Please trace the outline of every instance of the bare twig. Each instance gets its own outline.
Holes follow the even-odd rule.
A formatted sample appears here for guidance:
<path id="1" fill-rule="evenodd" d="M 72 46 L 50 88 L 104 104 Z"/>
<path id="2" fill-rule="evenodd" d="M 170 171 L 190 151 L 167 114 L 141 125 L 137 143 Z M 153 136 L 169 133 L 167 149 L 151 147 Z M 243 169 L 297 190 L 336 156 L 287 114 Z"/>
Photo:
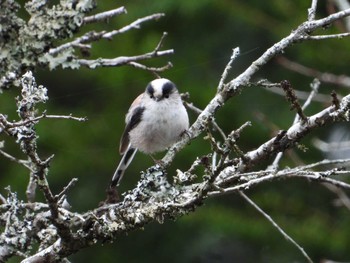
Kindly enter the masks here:
<path id="1" fill-rule="evenodd" d="M 54 197 L 58 200 L 63 196 L 66 195 L 67 192 L 75 185 L 78 180 L 78 178 L 74 178 L 67 184 L 69 185 L 65 186 L 61 192 Z"/>
<path id="2" fill-rule="evenodd" d="M 340 188 L 330 184 L 324 184 L 324 186 L 338 196 L 339 199 L 335 201 L 337 201 L 336 205 L 342 205 L 348 209 L 349 211 L 350 209 L 350 198 L 346 195 L 345 191 L 344 191 Z"/>
<path id="3" fill-rule="evenodd" d="M 333 1 L 337 6 L 339 11 L 340 10 L 345 10 L 350 8 L 350 4 L 348 0 L 333 0 Z M 345 20 L 345 24 L 346 30 L 350 31 L 350 18 L 348 17 L 347 17 L 343 20 Z"/>
<path id="4" fill-rule="evenodd" d="M 321 82 L 328 83 L 340 86 L 346 87 L 350 87 L 350 77 L 343 75 L 337 75 L 330 73 L 326 73 L 318 71 L 315 69 L 310 68 L 289 60 L 287 58 L 283 57 L 278 57 L 276 60 L 279 64 L 288 69 L 297 72 L 301 74 L 319 79 Z"/>
<path id="5" fill-rule="evenodd" d="M 318 0 L 312 0 L 312 2 L 311 6 L 308 10 L 308 21 L 311 21 L 315 19 L 316 14 L 317 4 Z"/>
<path id="6" fill-rule="evenodd" d="M 148 71 L 153 72 L 163 72 L 169 69 L 173 66 L 171 62 L 168 62 L 165 66 L 159 67 L 149 67 L 136 62 L 129 62 L 128 65 L 132 66 L 132 67 Z"/>
<path id="7" fill-rule="evenodd" d="M 264 87 L 265 89 L 266 90 L 282 96 L 286 95 L 285 94 L 280 88 L 280 84 L 278 83 L 266 83 L 266 81 L 259 81 L 259 82 L 255 84 L 255 85 Z M 316 102 L 327 103 L 329 102 L 329 95 L 316 93 L 312 99 L 312 101 Z M 310 96 L 310 92 L 295 90 L 295 93 L 297 97 L 301 100 L 308 100 Z"/>
<path id="8" fill-rule="evenodd" d="M 241 191 L 238 192 L 241 196 L 242 197 L 262 215 L 271 223 L 273 227 L 274 227 L 282 234 L 285 239 L 293 244 L 303 255 L 307 260 L 309 263 L 313 263 L 313 262 L 309 256 L 302 247 L 283 230 L 271 217 L 271 216 L 266 213 L 253 201 L 246 195 Z"/>
<path id="9" fill-rule="evenodd" d="M 232 149 L 238 156 L 243 158 L 243 152 L 241 151 L 236 143 L 244 129 L 252 125 L 250 121 L 247 121 L 237 129 L 232 131 L 227 137 L 224 143 L 228 148 L 229 149 L 225 149 L 225 151 L 229 151 Z"/>
<path id="10" fill-rule="evenodd" d="M 22 121 L 12 123 L 8 123 L 8 126 L 12 128 L 17 127 L 24 126 L 31 123 L 34 123 L 42 119 L 46 119 L 44 118 L 51 119 L 62 119 L 73 120 L 81 122 L 87 121 L 87 117 L 75 117 L 71 115 L 73 114 L 67 115 L 48 115 L 45 113 L 44 113 L 41 115 L 33 118 L 29 118 L 25 120 L 20 120 Z"/>
<path id="11" fill-rule="evenodd" d="M 216 122 L 215 120 L 211 120 L 212 126 L 213 124 L 214 129 L 218 131 L 223 139 L 226 140 L 226 134 L 224 132 Z M 199 115 L 202 111 L 202 110 L 197 107 L 192 104 L 194 103 L 191 103 L 184 101 L 185 106 L 189 109 L 190 109 L 195 112 L 195 113 Z"/>
<path id="12" fill-rule="evenodd" d="M 317 94 L 319 89 L 320 83 L 320 82 L 317 78 L 313 80 L 314 81 L 310 84 L 311 90 L 311 91 L 307 99 L 304 103 L 302 107 L 302 110 L 305 110 L 311 103 Z M 293 124 L 297 122 L 298 120 L 296 119 Z"/>
<path id="13" fill-rule="evenodd" d="M 297 167 L 298 169 L 305 170 L 321 166 L 337 165 L 346 164 L 350 164 L 350 159 L 343 159 L 327 160 L 328 159 L 324 160 L 310 164 L 302 166 Z"/>
<path id="14" fill-rule="evenodd" d="M 140 55 L 127 57 L 128 56 L 124 56 L 111 59 L 106 59 L 102 58 L 94 60 L 81 59 L 77 59 L 77 63 L 78 63 L 82 66 L 84 66 L 93 69 L 97 67 L 113 67 L 127 65 L 131 63 L 131 62 L 135 63 L 135 61 L 145 60 L 147 59 L 173 54 L 174 52 L 173 48 L 168 50 L 160 51 L 154 52 L 154 51 Z"/>
<path id="15" fill-rule="evenodd" d="M 15 157 L 7 153 L 0 149 L 0 154 L 12 161 L 16 162 L 24 166 L 28 169 L 31 170 L 31 168 L 28 160 L 22 160 Z"/>
<path id="16" fill-rule="evenodd" d="M 91 31 L 76 39 L 70 42 L 65 43 L 57 47 L 53 48 L 50 49 L 48 53 L 52 56 L 57 54 L 69 48 L 79 46 L 77 45 L 82 44 L 100 40 L 101 39 L 110 39 L 115 36 L 115 35 L 124 33 L 132 29 L 136 29 L 140 28 L 141 24 L 148 21 L 153 20 L 157 20 L 163 16 L 165 15 L 160 13 L 159 14 L 155 14 L 141 18 L 140 18 L 128 25 L 118 30 L 114 30 L 110 32 L 103 31 L 97 32 Z M 89 20 L 90 20 L 94 19 L 90 17 Z M 108 11 L 107 14 L 108 16 Z"/>
<path id="17" fill-rule="evenodd" d="M 153 52 L 155 53 L 159 52 L 162 47 L 164 43 L 164 41 L 166 37 L 168 34 L 167 32 L 163 32 L 162 36 L 159 41 L 156 47 Z"/>
<path id="18" fill-rule="evenodd" d="M 11 134 L 16 137 L 17 130 L 13 129 L 19 127 L 24 127 L 28 125 L 37 123 L 40 120 L 45 118 L 52 119 L 65 119 L 78 121 L 82 122 L 87 120 L 87 118 L 85 117 L 75 117 L 71 115 L 48 115 L 44 112 L 42 115 L 38 116 L 27 116 L 27 118 L 16 122 L 12 122 L 8 121 L 6 117 L 4 115 L 0 114 L 0 127 L 2 127 L 2 131 L 3 130 L 9 134 Z M 10 159 L 11 159 L 10 155 L 5 156 Z M 15 161 L 16 160 L 12 158 L 13 161 Z"/>
<path id="19" fill-rule="evenodd" d="M 73 114 L 67 115 L 48 115 L 44 114 L 38 117 L 39 118 L 57 119 L 64 119 L 73 120 L 81 122 L 87 121 L 88 120 L 87 117 L 75 117 L 71 115 Z"/>
<path id="20" fill-rule="evenodd" d="M 63 51 L 72 47 L 76 47 L 84 43 L 93 42 L 91 41 L 96 41 L 102 38 L 103 34 L 107 33 L 104 31 L 99 32 L 95 32 L 91 31 L 82 36 L 77 38 L 74 40 L 70 42 L 65 43 L 57 47 L 53 48 L 52 48 L 47 52 L 52 56 L 53 56 Z"/>
<path id="21" fill-rule="evenodd" d="M 235 47 L 237 48 L 234 48 L 231 56 L 229 61 L 224 70 L 218 85 L 218 91 L 222 90 L 224 87 L 226 81 L 228 77 L 229 71 L 231 70 L 232 64 L 236 58 L 240 55 L 240 51 L 239 47 Z"/>
<path id="22" fill-rule="evenodd" d="M 85 17 L 84 18 L 84 23 L 86 24 L 101 21 L 105 20 L 109 20 L 111 18 L 122 14 L 126 14 L 127 12 L 127 10 L 123 6 L 118 8 L 104 12 L 99 13 L 91 16 Z"/>
<path id="23" fill-rule="evenodd" d="M 124 33 L 132 29 L 139 29 L 142 23 L 152 20 L 157 20 L 164 16 L 166 14 L 161 13 L 158 13 L 154 14 L 141 18 L 138 19 L 126 26 L 118 30 L 114 30 L 110 32 L 106 33 L 102 35 L 102 38 L 106 39 L 110 39 L 114 36 L 118 34 Z"/>
<path id="24" fill-rule="evenodd" d="M 255 172 L 244 174 L 239 174 L 239 179 L 246 182 L 234 186 L 226 187 L 220 187 L 223 185 L 227 184 L 232 180 L 237 180 L 237 173 L 231 169 L 225 169 L 222 173 L 218 178 L 219 178 L 215 183 L 221 190 L 219 191 L 215 190 L 208 193 L 209 198 L 210 197 L 231 193 L 235 193 L 240 190 L 246 190 L 252 187 L 262 183 L 271 181 L 279 179 L 296 178 L 301 178 L 318 182 L 322 182 L 329 183 L 336 186 L 341 188 L 350 190 L 350 184 L 334 179 L 327 177 L 329 175 L 340 175 L 349 174 L 349 171 L 333 170 L 329 172 L 323 172 L 305 171 L 287 170 L 281 170 L 275 173 L 264 171 Z M 246 174 L 248 176 L 246 180 L 245 179 Z"/>
<path id="25" fill-rule="evenodd" d="M 307 40 L 318 40 L 335 39 L 341 39 L 347 37 L 349 37 L 350 35 L 350 33 L 340 33 L 338 34 L 321 35 L 313 36 L 304 36 L 304 39 Z"/>

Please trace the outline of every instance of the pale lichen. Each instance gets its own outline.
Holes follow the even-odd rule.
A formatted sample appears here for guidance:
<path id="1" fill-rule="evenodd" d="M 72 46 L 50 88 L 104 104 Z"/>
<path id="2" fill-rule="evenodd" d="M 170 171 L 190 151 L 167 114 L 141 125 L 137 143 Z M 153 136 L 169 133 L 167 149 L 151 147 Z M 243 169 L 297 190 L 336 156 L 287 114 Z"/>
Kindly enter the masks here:
<path id="1" fill-rule="evenodd" d="M 55 68 L 59 66 L 66 67 L 75 67 L 68 61 L 74 57 L 74 50 L 67 50 L 63 53 L 58 53 L 55 57 L 46 55 L 48 51 L 53 45 L 54 41 L 71 38 L 79 29 L 82 25 L 84 16 L 95 7 L 95 0 L 89 0 L 74 1 L 62 0 L 59 4 L 53 5 L 48 1 L 41 0 L 29 1 L 25 4 L 25 10 L 29 13 L 30 17 L 27 21 L 20 17 L 19 12 L 20 6 L 16 1 L 10 0 L 5 0 L 0 2 L 0 41 L 1 45 L 0 52 L 0 89 L 10 87 L 11 85 L 20 86 L 20 76 L 25 72 L 37 66 Z"/>

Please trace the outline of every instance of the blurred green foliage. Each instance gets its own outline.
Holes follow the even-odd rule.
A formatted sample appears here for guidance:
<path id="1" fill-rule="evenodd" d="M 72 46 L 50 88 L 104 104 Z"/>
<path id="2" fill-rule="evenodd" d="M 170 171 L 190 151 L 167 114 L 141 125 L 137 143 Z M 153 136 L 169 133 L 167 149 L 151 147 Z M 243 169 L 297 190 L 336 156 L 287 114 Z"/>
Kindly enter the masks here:
<path id="1" fill-rule="evenodd" d="M 95 43 L 91 53 L 91 58 L 141 54 L 154 49 L 164 30 L 169 33 L 164 45 L 164 49 L 175 48 L 175 55 L 144 62 L 148 65 L 161 66 L 170 60 L 175 67 L 161 75 L 174 81 L 182 92 L 189 92 L 191 101 L 202 109 L 214 94 L 222 72 L 231 54 L 232 48 L 239 46 L 242 54 L 234 64 L 230 75 L 231 79 L 238 74 L 269 47 L 305 20 L 311 1 L 299 0 L 216 0 L 188 1 L 159 0 L 155 1 L 136 0 L 132 1 L 99 1 L 96 13 L 123 5 L 127 8 L 128 14 L 112 19 L 107 23 L 86 26 L 86 30 L 110 30 L 119 28 L 142 16 L 162 11 L 167 15 L 158 22 L 149 22 L 141 28 L 116 37 L 113 41 L 102 41 Z M 129 105 L 153 77 L 150 73 L 128 67 L 90 70 L 82 69 L 77 71 L 57 70 L 52 72 L 41 70 L 35 72 L 38 84 L 48 87 L 49 101 L 41 107 L 51 114 L 72 114 L 76 116 L 88 116 L 89 122 L 82 123 L 66 120 L 42 120 L 37 127 L 40 156 L 55 154 L 48 179 L 55 193 L 59 192 L 74 176 L 80 180 L 69 194 L 69 200 L 74 211 L 86 211 L 95 207 L 106 196 L 104 191 L 119 160 L 117 148 L 124 125 L 124 117 Z M 297 249 L 285 240 L 272 226 L 239 196 L 231 195 L 207 201 L 203 207 L 175 222 L 167 221 L 162 225 L 154 223 L 125 237 L 121 237 L 112 244 L 103 244 L 83 250 L 70 258 L 74 262 L 280 262 L 303 262 L 303 258 Z M 336 196 L 321 185 L 300 180 L 282 180 L 250 189 L 246 193 L 307 251 L 316 262 L 326 258 L 341 261 L 350 260 L 350 212 L 343 207 L 335 207 L 333 203 Z M 239 96 L 233 98 L 218 112 L 217 121 L 227 133 L 250 120 L 253 126 L 246 129 L 240 138 L 239 145 L 245 151 L 253 149 L 272 136 L 271 123 L 281 129 L 287 128 L 293 121 L 295 113 L 290 111 L 284 97 L 267 92 L 259 87 L 251 87 L 243 90 Z M 308 66 L 338 74 L 349 74 L 350 45 L 348 39 L 297 44 L 285 51 L 286 57 Z M 23 198 L 28 178 L 26 169 L 1 157 L 0 193 L 6 194 L 4 187 L 8 185 Z M 275 82 L 287 79 L 299 90 L 309 91 L 312 79 L 287 71 L 272 61 L 254 77 L 256 81 L 262 78 Z M 179 154 L 169 171 L 169 178 L 176 168 L 186 170 L 196 157 L 210 152 L 210 145 L 199 137 Z M 152 164 L 151 158 L 139 153 L 128 170 L 121 186 L 122 191 L 132 188 L 138 179 L 140 171 L 144 170 Z M 301 163 L 307 163 L 324 158 L 310 143 L 311 137 L 327 138 L 332 126 L 313 133 L 301 142 L 309 149 L 305 152 L 293 149 Z M 13 89 L 3 93 L 0 97 L 0 112 L 16 118 L 14 97 L 21 91 Z M 18 157 L 23 157 L 16 144 L 1 135 L 0 140 L 6 139 L 5 150 Z M 322 84 L 320 92 L 328 95 L 333 88 L 340 94 L 346 94 L 347 90 Z M 318 16 L 328 15 L 326 4 L 320 1 Z M 306 111 L 310 115 L 325 106 L 316 103 Z M 286 156 L 280 165 L 296 165 Z M 340 32 L 336 26 L 332 26 L 326 32 Z M 263 114 L 268 121 L 261 121 L 257 113 Z M 190 113 L 192 122 L 196 117 L 195 113 Z M 264 162 L 260 168 L 265 168 L 269 162 Z"/>

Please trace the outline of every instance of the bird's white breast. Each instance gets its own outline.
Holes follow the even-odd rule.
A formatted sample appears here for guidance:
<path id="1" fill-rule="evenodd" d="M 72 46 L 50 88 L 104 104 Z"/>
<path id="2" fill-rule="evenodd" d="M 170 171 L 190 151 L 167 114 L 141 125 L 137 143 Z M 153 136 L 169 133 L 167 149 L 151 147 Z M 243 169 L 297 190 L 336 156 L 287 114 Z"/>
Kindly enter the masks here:
<path id="1" fill-rule="evenodd" d="M 184 107 L 180 98 L 174 99 L 165 99 L 156 103 L 153 101 L 145 101 L 145 109 L 142 116 L 142 121 L 129 133 L 131 145 L 137 148 L 141 151 L 149 154 L 165 150 L 168 147 L 178 140 L 183 132 L 187 129 L 189 125 L 188 116 L 185 107 Z"/>

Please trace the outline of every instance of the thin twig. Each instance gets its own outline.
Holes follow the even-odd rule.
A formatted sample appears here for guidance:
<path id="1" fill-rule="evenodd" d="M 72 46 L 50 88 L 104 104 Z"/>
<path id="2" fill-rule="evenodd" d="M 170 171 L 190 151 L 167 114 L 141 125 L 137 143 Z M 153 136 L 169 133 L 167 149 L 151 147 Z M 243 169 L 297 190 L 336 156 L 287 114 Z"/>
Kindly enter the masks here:
<path id="1" fill-rule="evenodd" d="M 128 64 L 132 62 L 149 59 L 151 58 L 163 56 L 170 55 L 174 53 L 174 49 L 167 49 L 169 50 L 159 51 L 155 53 L 154 51 L 140 55 L 133 56 L 127 57 L 129 56 L 124 56 L 111 59 L 107 59 L 101 58 L 93 60 L 81 59 L 77 59 L 76 61 L 82 66 L 84 66 L 93 69 L 97 67 L 113 67 L 120 66 Z"/>
<path id="2" fill-rule="evenodd" d="M 266 213 L 253 201 L 246 195 L 241 191 L 238 191 L 239 194 L 252 206 L 262 215 L 283 235 L 285 239 L 293 244 L 303 255 L 307 260 L 309 263 L 313 263 L 312 259 L 309 256 L 302 247 L 287 234 L 271 217 L 271 216 Z"/>
<path id="3" fill-rule="evenodd" d="M 112 32 L 108 32 L 102 35 L 102 38 L 106 39 L 110 39 L 114 36 L 118 34 L 124 33 L 132 29 L 139 29 L 141 24 L 147 21 L 153 20 L 157 20 L 166 15 L 163 13 L 156 13 L 136 20 L 130 24 L 120 29 L 111 31 Z"/>
<path id="4" fill-rule="evenodd" d="M 232 64 L 236 58 L 240 55 L 240 51 L 239 47 L 235 47 L 237 48 L 234 48 L 231 56 L 230 59 L 223 72 L 220 80 L 219 83 L 217 90 L 219 91 L 223 89 L 230 70 L 231 70 L 232 66 Z"/>
<path id="5" fill-rule="evenodd" d="M 65 43 L 57 47 L 53 48 L 51 48 L 48 52 L 49 55 L 53 56 L 71 47 L 75 47 L 80 44 L 100 40 L 102 37 L 106 32 L 107 31 L 96 32 L 92 31 L 87 33 L 82 36 L 77 38 L 70 42 Z"/>
<path id="6" fill-rule="evenodd" d="M 328 83 L 340 86 L 346 87 L 350 87 L 350 77 L 349 77 L 345 75 L 337 75 L 330 73 L 325 72 L 321 72 L 317 70 L 300 64 L 292 61 L 284 57 L 278 57 L 276 60 L 279 64 L 288 69 L 294 71 L 303 75 L 308 76 L 319 79 L 321 82 Z"/>
<path id="7" fill-rule="evenodd" d="M 168 34 L 167 32 L 163 32 L 163 34 L 158 43 L 155 49 L 154 50 L 155 53 L 159 51 L 160 51 L 160 50 L 162 47 L 165 39 Z"/>
<path id="8" fill-rule="evenodd" d="M 264 87 L 266 91 L 267 91 L 283 96 L 285 96 L 285 93 L 278 87 L 281 85 L 274 83 L 272 83 L 268 85 L 264 84 L 263 85 L 258 83 L 256 85 Z M 314 102 L 327 103 L 329 102 L 329 95 L 317 93 L 313 99 Z M 301 91 L 299 90 L 295 90 L 295 93 L 297 97 L 301 100 L 306 100 L 309 98 L 310 92 Z"/>
<path id="9" fill-rule="evenodd" d="M 345 191 L 344 191 L 340 188 L 330 184 L 323 184 L 324 186 L 338 196 L 339 199 L 336 201 L 340 201 L 335 205 L 342 205 L 348 209 L 349 211 L 350 209 L 350 198 L 346 195 Z"/>
<path id="10" fill-rule="evenodd" d="M 303 110 L 305 110 L 310 104 L 318 93 L 319 88 L 321 83 L 320 82 L 316 77 L 310 85 L 312 91 L 307 99 L 304 103 L 302 107 Z"/>
<path id="11" fill-rule="evenodd" d="M 66 195 L 67 192 L 75 185 L 78 180 L 78 178 L 72 178 L 70 182 L 69 182 L 67 186 L 65 186 L 61 192 L 54 197 L 58 200 L 63 196 Z"/>
<path id="12" fill-rule="evenodd" d="M 168 62 L 165 66 L 159 67 L 149 67 L 139 63 L 135 62 L 131 61 L 133 62 L 129 62 L 128 65 L 132 66 L 132 67 L 148 71 L 155 72 L 163 72 L 169 69 L 173 66 L 171 62 Z"/>
<path id="13" fill-rule="evenodd" d="M 350 4 L 348 0 L 333 0 L 333 3 L 335 3 L 339 10 L 345 10 L 349 8 L 350 8 Z M 345 20 L 345 24 L 347 32 L 348 31 L 350 31 L 350 18 L 348 17 L 347 17 L 343 20 Z"/>
<path id="14" fill-rule="evenodd" d="M 73 120 L 81 122 L 87 121 L 88 120 L 87 117 L 76 117 L 72 116 L 72 114 L 68 115 L 42 115 L 42 118 L 55 119 L 64 119 Z"/>
<path id="15" fill-rule="evenodd" d="M 249 121 L 247 121 L 237 129 L 232 131 L 227 137 L 227 138 L 225 141 L 225 146 L 226 144 L 229 148 L 229 150 L 233 149 L 236 154 L 240 157 L 243 157 L 244 154 L 243 153 L 236 143 L 240 136 L 243 130 L 249 126 L 251 126 L 251 122 Z"/>
<path id="16" fill-rule="evenodd" d="M 83 20 L 85 24 L 95 22 L 106 20 L 107 20 L 113 17 L 117 16 L 121 14 L 126 14 L 127 12 L 126 8 L 123 6 L 118 8 L 104 12 L 99 13 L 91 16 L 85 17 L 84 16 L 84 20 Z"/>
<path id="17" fill-rule="evenodd" d="M 304 36 L 303 39 L 308 40 L 318 40 L 335 39 L 343 39 L 341 38 L 349 37 L 350 35 L 349 31 L 348 33 L 331 34 L 327 35 L 323 35 L 309 36 Z"/>
<path id="18" fill-rule="evenodd" d="M 51 119 L 62 119 L 73 120 L 81 122 L 87 121 L 87 117 L 75 117 L 71 115 L 73 114 L 67 115 L 48 115 L 44 112 L 42 115 L 32 118 L 30 118 L 16 122 L 8 122 L 7 120 L 6 125 L 1 118 L 0 121 L 2 122 L 9 128 L 13 128 L 18 127 L 25 126 L 28 124 L 34 123 L 42 119 L 46 119 L 44 118 Z"/>
<path id="19" fill-rule="evenodd" d="M 308 10 L 308 21 L 310 21 L 315 20 L 317 5 L 318 0 L 312 0 L 312 2 L 311 6 Z"/>
<path id="20" fill-rule="evenodd" d="M 128 25 L 118 30 L 114 30 L 109 32 L 103 31 L 97 32 L 91 31 L 87 33 L 82 36 L 77 38 L 70 42 L 65 43 L 57 47 L 53 48 L 50 49 L 48 53 L 52 56 L 57 54 L 71 47 L 74 47 L 78 45 L 83 43 L 87 43 L 100 40 L 101 39 L 109 39 L 109 40 L 116 35 L 124 33 L 132 29 L 136 29 L 140 28 L 141 24 L 148 21 L 153 20 L 157 20 L 163 16 L 165 15 L 161 13 L 157 14 L 155 14 L 141 18 L 140 18 Z"/>
<path id="21" fill-rule="evenodd" d="M 314 168 L 319 166 L 330 165 L 350 164 L 350 158 L 348 159 L 340 159 L 330 160 L 326 159 L 318 162 L 306 165 L 297 167 L 293 169 L 300 169 L 304 170 Z"/>
<path id="22" fill-rule="evenodd" d="M 211 121 L 211 122 L 213 126 L 220 134 L 224 140 L 224 142 L 227 138 L 225 133 L 224 132 L 216 122 L 214 119 L 212 120 Z M 184 101 L 185 106 L 189 109 L 190 109 L 195 112 L 195 113 L 199 115 L 202 111 L 202 110 L 197 107 L 192 104 L 194 103 L 191 103 Z"/>
<path id="23" fill-rule="evenodd" d="M 267 167 L 267 170 L 276 171 L 277 171 L 279 167 L 279 163 L 283 156 L 283 152 L 279 152 L 276 156 L 274 160 L 271 165 Z"/>
<path id="24" fill-rule="evenodd" d="M 15 157 L 7 153 L 0 149 L 0 154 L 12 161 L 16 162 L 26 167 L 27 169 L 32 170 L 28 160 L 22 160 Z"/>
<path id="25" fill-rule="evenodd" d="M 245 173 L 237 175 L 237 171 L 231 171 L 226 169 L 217 177 L 221 178 L 215 182 L 215 185 L 222 189 L 221 191 L 212 191 L 208 193 L 209 197 L 220 195 L 232 193 L 236 192 L 240 190 L 246 190 L 254 186 L 262 183 L 279 179 L 294 178 L 301 178 L 318 182 L 322 182 L 329 183 L 342 188 L 350 190 L 350 184 L 335 179 L 329 178 L 327 172 L 302 171 L 288 170 L 281 170 L 276 173 L 268 173 L 268 171 L 262 171 L 253 173 L 255 175 L 253 179 L 249 178 L 248 181 L 244 180 Z M 245 182 L 238 185 L 222 188 L 222 186 L 228 183 L 232 180 L 236 180 L 238 175 L 242 181 L 247 182 Z M 332 175 L 350 174 L 350 171 L 331 171 Z M 226 173 L 224 176 L 222 173 Z M 256 176 L 258 175 L 264 175 L 262 176 Z"/>

